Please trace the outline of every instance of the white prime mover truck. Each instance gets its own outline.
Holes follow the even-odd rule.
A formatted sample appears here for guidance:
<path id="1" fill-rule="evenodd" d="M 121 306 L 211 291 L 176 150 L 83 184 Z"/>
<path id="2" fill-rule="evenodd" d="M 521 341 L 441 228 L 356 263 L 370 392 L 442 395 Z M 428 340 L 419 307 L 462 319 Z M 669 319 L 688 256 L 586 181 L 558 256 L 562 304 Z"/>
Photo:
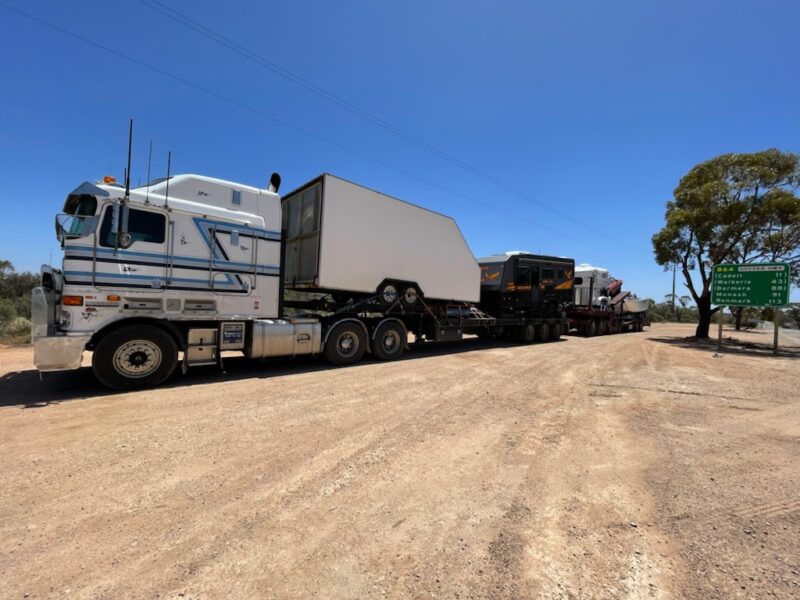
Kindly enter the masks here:
<path id="1" fill-rule="evenodd" d="M 489 337 L 513 334 L 523 341 L 555 339 L 568 328 L 561 309 L 534 310 L 529 304 L 523 309 L 493 317 L 481 309 L 482 273 L 453 219 L 326 174 L 282 198 L 277 193 L 281 178 L 274 174 L 267 190 L 197 175 L 177 175 L 129 190 L 110 179 L 84 183 L 68 195 L 62 213 L 56 217 L 56 231 L 64 252 L 63 269 L 42 266 L 42 285 L 32 292 L 32 335 L 36 367 L 43 373 L 79 368 L 85 350 L 91 350 L 93 371 L 102 383 L 117 390 L 150 387 L 164 382 L 180 364 L 183 370 L 196 365 L 220 364 L 223 351 L 238 351 L 251 358 L 321 354 L 335 364 L 354 364 L 367 352 L 384 361 L 401 357 L 411 333 L 417 342 L 457 340 L 466 332 Z"/>

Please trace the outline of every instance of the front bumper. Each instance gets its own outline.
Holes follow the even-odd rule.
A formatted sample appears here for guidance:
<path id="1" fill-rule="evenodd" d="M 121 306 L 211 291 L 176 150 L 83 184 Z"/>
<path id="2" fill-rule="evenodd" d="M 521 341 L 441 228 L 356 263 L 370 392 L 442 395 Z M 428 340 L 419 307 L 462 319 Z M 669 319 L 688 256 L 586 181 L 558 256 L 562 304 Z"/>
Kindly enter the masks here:
<path id="1" fill-rule="evenodd" d="M 91 340 L 91 335 L 69 335 L 41 337 L 34 340 L 34 364 L 40 372 L 45 372 L 77 369 L 81 366 L 83 353 L 86 345 Z"/>

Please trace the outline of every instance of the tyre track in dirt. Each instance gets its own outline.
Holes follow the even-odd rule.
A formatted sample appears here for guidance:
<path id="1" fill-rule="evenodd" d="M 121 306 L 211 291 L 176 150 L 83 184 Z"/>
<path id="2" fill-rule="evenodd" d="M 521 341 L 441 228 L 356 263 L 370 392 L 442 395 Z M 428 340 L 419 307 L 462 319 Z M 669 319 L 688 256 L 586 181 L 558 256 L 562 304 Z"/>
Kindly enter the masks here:
<path id="1" fill-rule="evenodd" d="M 281 366 L 277 376 L 234 361 L 220 382 L 202 372 L 171 388 L 128 394 L 105 394 L 32 408 L 0 407 L 0 437 L 8 460 L 0 465 L 0 578 L 3 596 L 137 597 L 394 598 L 658 598 L 759 596 L 760 590 L 790 597 L 797 560 L 797 406 L 792 392 L 800 382 L 789 358 L 777 363 L 747 356 L 711 358 L 711 353 L 654 341 L 686 330 L 670 325 L 648 333 L 565 340 L 557 344 L 495 347 L 466 343 L 463 352 L 425 350 L 408 360 L 338 369 L 307 368 L 314 363 Z M 6 364 L 22 364 L 20 350 Z"/>

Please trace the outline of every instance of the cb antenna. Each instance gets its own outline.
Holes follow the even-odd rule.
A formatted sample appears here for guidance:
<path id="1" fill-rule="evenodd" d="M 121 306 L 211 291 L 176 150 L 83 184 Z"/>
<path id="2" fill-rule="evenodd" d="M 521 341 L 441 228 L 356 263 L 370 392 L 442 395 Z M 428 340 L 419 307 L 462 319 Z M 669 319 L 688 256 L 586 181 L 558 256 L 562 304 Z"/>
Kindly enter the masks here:
<path id="1" fill-rule="evenodd" d="M 166 181 L 165 200 L 165 206 L 164 204 L 165 209 L 168 208 L 169 181 L 170 181 L 171 157 L 171 151 L 168 152 L 167 175 Z"/>
<path id="2" fill-rule="evenodd" d="M 152 150 L 152 139 L 149 143 L 148 165 L 147 172 L 147 181 L 145 205 L 149 204 L 149 191 L 151 172 Z"/>
<path id="3" fill-rule="evenodd" d="M 130 187 L 131 155 L 132 151 L 132 135 L 133 121 L 132 117 L 129 121 L 129 137 L 128 144 L 127 167 L 125 171 L 125 199 L 126 203 L 129 199 Z"/>

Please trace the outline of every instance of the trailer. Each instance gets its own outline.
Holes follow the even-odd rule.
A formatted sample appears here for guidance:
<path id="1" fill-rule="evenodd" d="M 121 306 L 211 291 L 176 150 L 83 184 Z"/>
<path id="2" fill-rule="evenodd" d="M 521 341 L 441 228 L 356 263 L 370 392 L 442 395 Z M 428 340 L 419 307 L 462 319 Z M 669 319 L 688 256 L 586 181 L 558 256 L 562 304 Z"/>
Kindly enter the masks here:
<path id="1" fill-rule="evenodd" d="M 321 355 L 336 365 L 354 364 L 368 353 L 381 360 L 397 360 L 414 343 L 456 341 L 471 333 L 489 339 L 515 339 L 524 343 L 557 339 L 567 328 L 563 294 L 569 294 L 574 263 L 565 258 L 557 282 L 533 267 L 538 257 L 510 255 L 491 258 L 479 267 L 453 219 L 326 174 L 279 198 L 280 177 L 274 173 L 266 190 L 200 175 L 176 175 L 131 189 L 110 178 L 81 184 L 67 196 L 63 213 L 56 217 L 56 233 L 64 251 L 63 269 L 43 265 L 41 286 L 32 291 L 32 333 L 35 363 L 40 372 L 77 369 L 85 351 L 92 351 L 92 368 L 99 382 L 114 389 L 146 388 L 162 384 L 178 367 L 184 372 L 198 365 L 222 365 L 223 351 L 236 351 L 250 358 Z M 506 288 L 496 297 L 493 275 L 481 276 L 490 267 Z"/>
<path id="2" fill-rule="evenodd" d="M 576 269 L 574 302 L 567 307 L 570 330 L 586 337 L 625 332 L 641 332 L 647 323 L 646 316 L 649 305 L 648 301 L 637 298 L 632 292 L 622 290 L 623 280 L 612 277 L 606 269 L 582 263 Z"/>
<path id="3" fill-rule="evenodd" d="M 495 325 L 478 334 L 493 337 L 510 337 L 523 342 L 556 340 L 568 331 L 568 322 L 565 317 L 565 310 L 572 297 L 574 281 L 574 262 L 571 258 L 536 255 L 520 251 L 511 251 L 506 253 L 478 259 L 481 271 L 481 308 L 496 318 Z"/>
<path id="4" fill-rule="evenodd" d="M 283 281 L 285 288 L 296 291 L 329 292 L 339 296 L 358 294 L 364 297 L 378 293 L 385 302 L 392 302 L 399 296 L 407 306 L 415 304 L 419 298 L 457 302 L 478 302 L 480 298 L 480 270 L 454 219 L 325 173 L 284 196 L 282 200 L 283 228 L 286 233 L 285 262 Z"/>

